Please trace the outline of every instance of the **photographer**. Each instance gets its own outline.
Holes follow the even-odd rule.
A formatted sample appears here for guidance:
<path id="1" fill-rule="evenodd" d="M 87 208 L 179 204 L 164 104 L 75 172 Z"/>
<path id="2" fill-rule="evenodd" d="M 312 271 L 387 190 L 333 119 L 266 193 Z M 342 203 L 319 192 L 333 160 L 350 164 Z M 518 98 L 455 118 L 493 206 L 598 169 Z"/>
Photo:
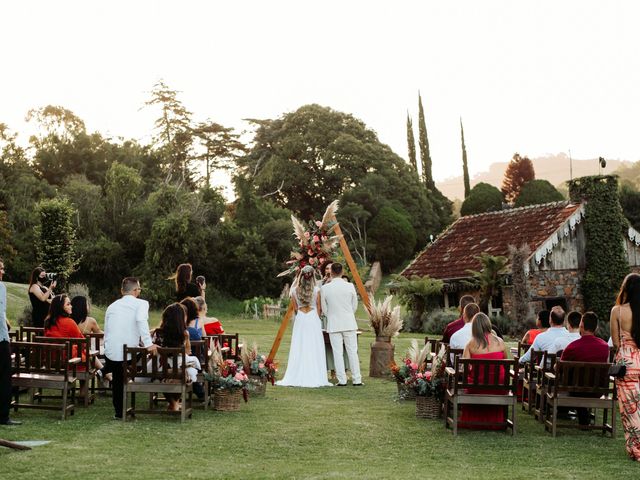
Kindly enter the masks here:
<path id="1" fill-rule="evenodd" d="M 29 288 L 29 297 L 32 307 L 32 326 L 42 328 L 44 327 L 44 321 L 49 312 L 49 308 L 56 284 L 55 275 L 49 274 L 41 267 L 36 267 L 31 274 Z"/>

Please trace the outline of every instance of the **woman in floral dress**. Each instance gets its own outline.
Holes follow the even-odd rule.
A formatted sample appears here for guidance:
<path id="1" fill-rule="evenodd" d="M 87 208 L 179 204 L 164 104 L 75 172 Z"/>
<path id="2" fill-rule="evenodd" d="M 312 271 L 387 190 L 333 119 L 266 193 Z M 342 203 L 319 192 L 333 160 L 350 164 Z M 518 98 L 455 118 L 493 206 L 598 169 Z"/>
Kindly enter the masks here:
<path id="1" fill-rule="evenodd" d="M 640 342 L 640 275 L 633 273 L 627 276 L 624 280 L 616 301 L 616 305 L 611 310 L 610 322 L 611 334 L 614 345 L 618 348 L 616 362 L 626 364 L 626 376 L 616 379 L 621 419 L 625 434 L 625 444 L 628 455 L 635 461 L 640 461 L 640 350 L 638 346 Z"/>

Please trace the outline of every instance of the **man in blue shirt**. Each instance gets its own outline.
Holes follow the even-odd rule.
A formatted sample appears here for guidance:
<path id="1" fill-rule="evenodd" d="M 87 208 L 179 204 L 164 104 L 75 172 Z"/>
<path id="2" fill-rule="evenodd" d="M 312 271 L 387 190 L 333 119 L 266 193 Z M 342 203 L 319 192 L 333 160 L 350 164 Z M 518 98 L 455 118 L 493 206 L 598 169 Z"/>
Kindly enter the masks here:
<path id="1" fill-rule="evenodd" d="M 541 333 L 536 336 L 532 345 L 526 353 L 520 358 L 519 362 L 522 364 L 530 360 L 532 351 L 551 351 L 555 341 L 561 337 L 565 336 L 569 333 L 564 326 L 565 316 L 564 310 L 559 305 L 552 308 L 550 315 L 550 328 L 545 332 Z"/>
<path id="2" fill-rule="evenodd" d="M 6 315 L 6 287 L 2 281 L 4 273 L 4 264 L 2 259 L 0 259 L 0 425 L 20 425 L 21 422 L 10 419 L 9 415 L 11 400 L 12 389 L 11 382 L 11 359 L 9 342 L 8 327 Z"/>

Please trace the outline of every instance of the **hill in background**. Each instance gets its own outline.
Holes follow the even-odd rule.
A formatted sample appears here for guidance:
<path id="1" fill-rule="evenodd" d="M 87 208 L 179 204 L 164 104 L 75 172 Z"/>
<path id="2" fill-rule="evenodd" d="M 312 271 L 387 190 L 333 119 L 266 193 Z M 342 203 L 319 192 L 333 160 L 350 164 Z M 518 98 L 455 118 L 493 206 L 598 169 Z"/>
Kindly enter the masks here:
<path id="1" fill-rule="evenodd" d="M 546 180 L 557 187 L 571 178 L 569 155 L 563 153 L 535 158 L 531 158 L 535 170 L 536 178 Z M 499 162 L 491 164 L 488 172 L 481 172 L 471 178 L 471 186 L 484 182 L 500 188 L 508 162 Z M 440 182 L 435 182 L 439 190 L 451 200 L 464 198 L 464 185 L 462 175 L 456 177 L 452 177 Z M 597 158 L 581 160 L 573 158 L 572 163 L 573 178 L 591 175 L 597 175 L 599 171 Z M 621 167 L 631 165 L 632 161 L 622 160 L 607 160 L 607 166 L 601 173 L 613 173 Z"/>

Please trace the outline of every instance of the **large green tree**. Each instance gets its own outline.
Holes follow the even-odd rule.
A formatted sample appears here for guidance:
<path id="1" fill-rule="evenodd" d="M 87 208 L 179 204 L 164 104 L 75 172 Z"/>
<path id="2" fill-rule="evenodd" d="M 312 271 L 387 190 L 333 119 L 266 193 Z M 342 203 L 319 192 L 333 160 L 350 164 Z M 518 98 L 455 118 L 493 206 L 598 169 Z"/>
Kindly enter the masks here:
<path id="1" fill-rule="evenodd" d="M 517 207 L 521 207 L 552 202 L 561 201 L 565 198 L 562 195 L 548 180 L 536 179 L 528 182 L 523 185 L 514 204 Z"/>
<path id="2" fill-rule="evenodd" d="M 430 189 L 434 188 L 435 184 L 433 180 L 432 171 L 432 163 L 428 138 L 425 116 L 421 96 L 419 93 L 419 117 L 418 121 L 419 135 L 419 143 L 422 174 L 422 180 L 426 187 Z"/>
<path id="3" fill-rule="evenodd" d="M 364 207 L 368 215 L 357 213 L 361 225 L 378 214 L 378 210 L 387 203 L 396 210 L 406 212 L 417 238 L 424 243 L 430 234 L 437 234 L 443 226 L 428 196 L 428 192 L 420 182 L 411 166 L 378 140 L 377 135 L 353 116 L 316 105 L 307 105 L 276 120 L 256 121 L 257 129 L 252 148 L 248 155 L 238 160 L 241 175 L 251 181 L 257 194 L 295 212 L 304 220 L 319 217 L 331 201 L 339 197 L 341 205 L 356 204 Z M 407 259 L 414 253 L 407 251 Z"/>
<path id="4" fill-rule="evenodd" d="M 480 182 L 471 189 L 469 195 L 462 204 L 460 212 L 462 216 L 483 213 L 490 211 L 500 210 L 502 208 L 503 196 L 499 189 L 489 184 L 482 182 Z"/>
<path id="5" fill-rule="evenodd" d="M 223 169 L 230 169 L 233 165 L 233 161 L 240 155 L 246 152 L 246 147 L 239 139 L 239 135 L 235 133 L 233 129 L 208 120 L 200 123 L 194 128 L 193 133 L 200 145 L 200 153 L 196 154 L 196 159 L 203 162 L 205 166 L 205 186 L 210 188 L 210 179 L 212 171 Z"/>

